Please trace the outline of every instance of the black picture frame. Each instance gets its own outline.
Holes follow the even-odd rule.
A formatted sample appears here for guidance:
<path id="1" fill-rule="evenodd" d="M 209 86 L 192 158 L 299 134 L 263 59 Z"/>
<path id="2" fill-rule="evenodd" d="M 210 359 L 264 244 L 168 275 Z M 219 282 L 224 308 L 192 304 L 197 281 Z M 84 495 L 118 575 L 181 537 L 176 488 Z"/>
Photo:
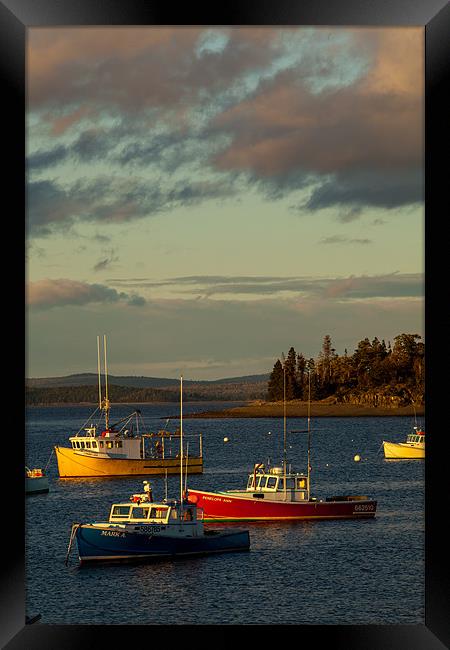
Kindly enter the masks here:
<path id="1" fill-rule="evenodd" d="M 449 56 L 449 6 L 445 0 L 280 0 L 243 0 L 212 7 L 200 3 L 174 6 L 149 0 L 0 0 L 0 63 L 2 87 L 1 107 L 4 120 L 4 226 L 3 251 L 6 298 L 4 317 L 4 373 L 8 386 L 2 444 L 5 499 L 13 505 L 14 517 L 3 514 L 2 574 L 0 596 L 0 644 L 9 650 L 43 648 L 75 648 L 143 641 L 188 639 L 194 633 L 193 643 L 215 643 L 215 630 L 205 630 L 190 626 L 167 630 L 165 626 L 51 626 L 25 618 L 25 572 L 23 482 L 24 446 L 24 426 L 18 413 L 24 413 L 24 380 L 26 372 L 26 348 L 22 357 L 19 353 L 21 325 L 26 328 L 23 295 L 26 274 L 21 253 L 26 236 L 23 216 L 26 210 L 25 175 L 25 104 L 26 98 L 25 51 L 27 28 L 41 26 L 93 25 L 274 25 L 423 26 L 425 31 L 425 246 L 426 293 L 425 298 L 426 359 L 426 424 L 427 436 L 425 520 L 426 526 L 425 625 L 341 626 L 330 625 L 294 626 L 273 631 L 283 643 L 285 631 L 299 643 L 332 644 L 334 648 L 374 650 L 438 649 L 450 647 L 450 602 L 448 596 L 449 553 L 445 530 L 445 520 L 450 509 L 447 481 L 446 424 L 444 406 L 447 400 L 445 381 L 448 374 L 447 335 L 449 331 L 448 300 L 445 290 L 446 232 L 446 133 L 449 110 L 445 87 Z M 235 640 L 240 632 L 232 626 L 221 626 L 221 641 Z"/>

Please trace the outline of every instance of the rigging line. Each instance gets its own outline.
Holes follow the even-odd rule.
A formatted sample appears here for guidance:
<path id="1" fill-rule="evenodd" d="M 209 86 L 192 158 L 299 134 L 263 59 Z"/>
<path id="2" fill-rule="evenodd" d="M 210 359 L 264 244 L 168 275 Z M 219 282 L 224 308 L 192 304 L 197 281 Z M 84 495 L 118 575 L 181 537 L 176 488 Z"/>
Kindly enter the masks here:
<path id="1" fill-rule="evenodd" d="M 79 523 L 73 523 L 72 526 L 67 553 L 65 561 L 65 566 L 69 565 L 68 564 L 69 555 L 70 553 L 74 538 L 77 531 L 81 524 Z"/>
<path id="2" fill-rule="evenodd" d="M 44 472 L 46 471 L 49 464 L 52 456 L 54 452 L 54 448 L 53 447 L 48 460 L 47 463 L 44 468 Z"/>
<path id="3" fill-rule="evenodd" d="M 75 435 L 78 436 L 78 435 L 82 429 L 84 429 L 86 425 L 95 415 L 99 409 L 98 410 L 98 406 L 95 410 L 88 418 Z"/>

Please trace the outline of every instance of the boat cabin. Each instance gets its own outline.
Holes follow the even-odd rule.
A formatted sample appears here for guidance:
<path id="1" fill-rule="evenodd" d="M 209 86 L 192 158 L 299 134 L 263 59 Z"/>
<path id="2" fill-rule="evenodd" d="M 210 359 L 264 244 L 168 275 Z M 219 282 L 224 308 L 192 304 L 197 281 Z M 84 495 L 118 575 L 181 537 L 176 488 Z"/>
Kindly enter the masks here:
<path id="1" fill-rule="evenodd" d="M 156 459 L 178 458 L 180 437 L 178 432 L 173 433 L 163 430 L 158 431 L 158 433 L 135 433 L 132 426 L 128 429 L 123 427 L 117 431 L 113 426 L 100 430 L 97 425 L 88 425 L 83 431 L 69 438 L 72 449 L 81 454 L 98 458 L 131 459 L 131 460 L 151 458 Z M 201 433 L 190 437 L 198 439 L 199 457 L 202 457 L 202 438 Z"/>
<path id="2" fill-rule="evenodd" d="M 418 446 L 418 445 L 423 446 L 425 443 L 425 432 L 416 428 L 415 427 L 416 431 L 415 432 L 408 435 L 407 438 L 406 443 L 411 445 Z"/>
<path id="3" fill-rule="evenodd" d="M 182 509 L 179 503 L 175 502 L 159 503 L 120 503 L 112 505 L 109 518 L 109 523 L 131 523 L 168 524 L 180 522 L 196 522 L 198 518 L 197 508 L 195 504 L 183 504 Z"/>
<path id="4" fill-rule="evenodd" d="M 130 498 L 130 502 L 113 504 L 110 511 L 109 524 L 152 524 L 167 525 L 179 523 L 189 523 L 202 524 L 203 516 L 203 510 L 197 506 L 186 501 L 182 503 L 174 501 L 153 502 L 152 491 L 151 484 L 147 481 L 143 481 L 144 489 L 144 493 L 134 494 Z"/>
<path id="5" fill-rule="evenodd" d="M 266 469 L 264 465 L 256 465 L 254 471 L 249 476 L 246 491 L 255 493 L 254 497 L 259 493 L 270 493 L 272 496 L 289 494 L 291 500 L 309 500 L 309 485 L 308 476 L 304 474 L 288 472 L 284 476 L 284 471 L 282 467 L 269 467 Z"/>
<path id="6" fill-rule="evenodd" d="M 101 432 L 99 436 L 97 433 L 97 427 L 94 425 L 84 429 L 83 434 L 79 434 L 71 437 L 69 439 L 73 449 L 87 455 L 93 455 L 101 457 L 125 458 L 138 459 L 143 457 L 143 445 L 140 437 L 129 437 L 129 431 L 125 430 L 118 432 L 108 429 Z"/>

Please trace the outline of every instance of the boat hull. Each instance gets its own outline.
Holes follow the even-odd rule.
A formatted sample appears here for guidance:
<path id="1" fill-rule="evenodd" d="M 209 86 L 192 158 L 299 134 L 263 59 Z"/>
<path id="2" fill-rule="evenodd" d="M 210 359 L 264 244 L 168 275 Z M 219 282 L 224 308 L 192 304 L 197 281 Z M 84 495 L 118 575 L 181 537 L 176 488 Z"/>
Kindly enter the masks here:
<path id="1" fill-rule="evenodd" d="M 414 447 L 410 445 L 403 443 L 395 443 L 383 441 L 384 456 L 388 459 L 425 459 L 425 447 Z"/>
<path id="2" fill-rule="evenodd" d="M 180 474 L 180 458 L 154 459 L 97 458 L 92 455 L 84 454 L 80 451 L 69 448 L 56 446 L 55 450 L 60 478 L 104 477 L 123 476 L 142 476 L 172 474 Z M 203 458 L 193 456 L 183 460 L 183 470 L 190 474 L 203 473 Z"/>
<path id="3" fill-rule="evenodd" d="M 38 477 L 25 477 L 25 494 L 36 494 L 49 492 L 49 484 L 47 476 L 42 476 Z"/>
<path id="4" fill-rule="evenodd" d="M 106 526 L 101 528 L 87 524 L 83 524 L 78 527 L 75 535 L 77 543 L 80 563 L 145 561 L 158 559 L 248 550 L 250 545 L 249 531 L 205 531 L 205 535 L 189 537 L 155 535 L 143 532 L 137 533 Z"/>
<path id="5" fill-rule="evenodd" d="M 333 497 L 329 500 L 317 500 L 293 502 L 276 500 L 270 500 L 270 496 L 266 495 L 255 498 L 251 496 L 248 498 L 236 496 L 225 492 L 215 493 L 189 489 L 188 500 L 202 508 L 204 512 L 204 522 L 245 521 L 315 520 L 320 519 L 357 519 L 374 518 L 376 511 L 377 502 L 371 499 L 354 497 Z"/>

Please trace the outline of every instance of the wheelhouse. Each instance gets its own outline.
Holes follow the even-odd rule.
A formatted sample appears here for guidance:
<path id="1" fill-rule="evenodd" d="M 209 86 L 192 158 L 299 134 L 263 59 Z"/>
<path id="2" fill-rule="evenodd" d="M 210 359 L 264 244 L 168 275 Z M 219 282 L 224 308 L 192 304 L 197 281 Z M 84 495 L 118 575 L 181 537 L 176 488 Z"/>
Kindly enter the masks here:
<path id="1" fill-rule="evenodd" d="M 417 430 L 416 432 L 408 435 L 407 438 L 407 444 L 413 444 L 415 445 L 420 444 L 424 444 L 425 442 L 425 434 L 423 431 Z"/>
<path id="2" fill-rule="evenodd" d="M 80 454 L 99 458 L 152 459 L 161 460 L 178 458 L 179 452 L 180 436 L 178 431 L 172 432 L 161 430 L 156 433 L 142 433 L 135 425 L 129 424 L 130 416 L 122 428 L 117 428 L 113 425 L 103 429 L 95 424 L 90 424 L 74 436 L 69 437 L 69 441 L 73 450 Z M 192 443 L 198 448 L 198 457 L 202 457 L 202 434 L 191 434 Z"/>
<path id="3" fill-rule="evenodd" d="M 197 518 L 197 507 L 193 504 L 183 504 L 183 506 L 174 502 L 165 504 L 143 502 L 145 503 L 121 503 L 112 505 L 109 518 L 109 523 L 140 523 L 163 524 L 174 523 L 178 521 L 188 522 L 190 521 L 194 522 Z"/>
<path id="4" fill-rule="evenodd" d="M 285 475 L 282 467 L 265 468 L 264 465 L 256 466 L 254 470 L 248 477 L 246 491 L 257 493 L 289 493 L 297 500 L 309 500 L 309 493 L 308 476 L 301 473 L 294 473 L 290 472 Z"/>

